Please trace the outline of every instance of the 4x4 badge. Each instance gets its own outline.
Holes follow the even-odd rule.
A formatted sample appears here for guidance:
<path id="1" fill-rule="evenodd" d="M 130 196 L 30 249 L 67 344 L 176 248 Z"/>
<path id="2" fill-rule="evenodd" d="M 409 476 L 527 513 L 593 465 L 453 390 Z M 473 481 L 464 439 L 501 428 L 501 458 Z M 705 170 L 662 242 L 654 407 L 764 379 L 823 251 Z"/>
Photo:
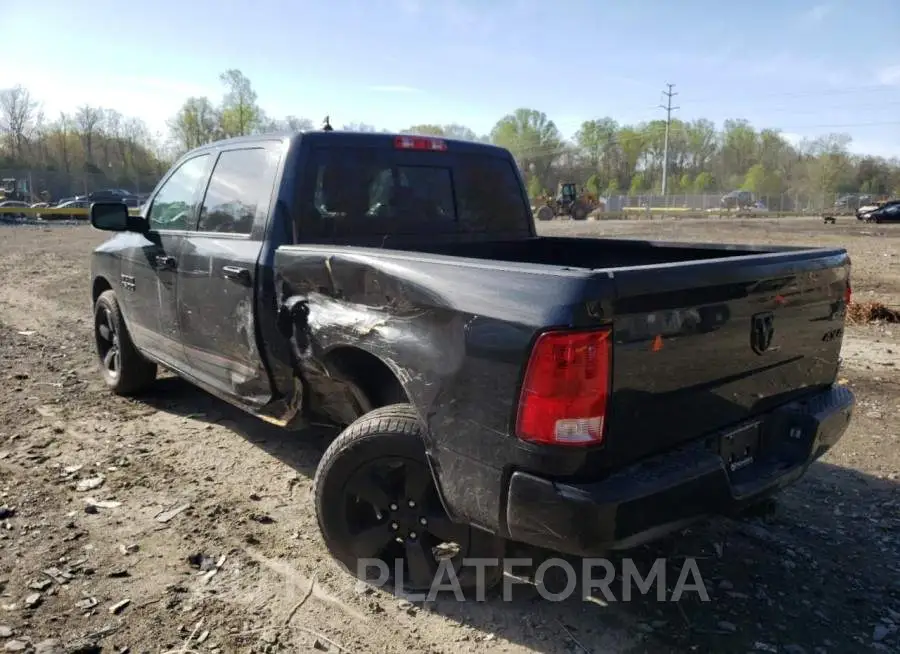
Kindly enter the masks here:
<path id="1" fill-rule="evenodd" d="M 774 315 L 771 311 L 752 315 L 751 322 L 750 344 L 754 352 L 760 355 L 770 349 L 775 335 L 774 320 Z"/>

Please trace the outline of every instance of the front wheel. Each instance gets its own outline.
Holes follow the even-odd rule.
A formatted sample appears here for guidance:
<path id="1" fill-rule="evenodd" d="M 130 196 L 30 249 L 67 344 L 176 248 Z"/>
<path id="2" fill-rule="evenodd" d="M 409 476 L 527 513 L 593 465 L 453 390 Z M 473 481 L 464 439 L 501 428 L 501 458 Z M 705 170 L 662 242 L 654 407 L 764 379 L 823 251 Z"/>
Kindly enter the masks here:
<path id="1" fill-rule="evenodd" d="M 314 481 L 315 504 L 319 527 L 330 553 L 344 568 L 361 580 L 370 581 L 373 568 L 378 569 L 380 582 L 390 581 L 396 590 L 423 592 L 456 582 L 460 591 L 480 590 L 483 594 L 502 579 L 501 560 L 505 544 L 503 540 L 450 519 L 442 505 L 425 454 L 422 422 L 409 404 L 397 404 L 374 410 L 354 422 L 329 446 L 318 467 Z M 472 565 L 472 559 L 482 559 L 477 565 Z"/>
<path id="2" fill-rule="evenodd" d="M 547 205 L 543 205 L 537 209 L 536 216 L 539 221 L 547 221 L 551 220 L 555 217 L 553 209 Z"/>
<path id="3" fill-rule="evenodd" d="M 97 298 L 94 310 L 94 331 L 96 350 L 104 382 L 115 393 L 121 395 L 131 395 L 143 391 L 155 380 L 157 373 L 156 364 L 144 358 L 134 346 L 124 320 L 114 291 L 108 289 Z"/>

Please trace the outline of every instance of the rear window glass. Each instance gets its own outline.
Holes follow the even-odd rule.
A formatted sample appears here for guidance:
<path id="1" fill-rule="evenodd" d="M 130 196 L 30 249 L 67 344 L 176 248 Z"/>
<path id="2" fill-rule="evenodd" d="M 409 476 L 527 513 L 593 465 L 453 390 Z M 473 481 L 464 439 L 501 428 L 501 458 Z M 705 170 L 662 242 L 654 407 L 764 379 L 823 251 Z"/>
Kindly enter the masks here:
<path id="1" fill-rule="evenodd" d="M 531 219 L 513 164 L 501 158 L 475 154 L 399 152 L 385 148 L 356 148 L 336 147 L 314 149 L 311 153 L 311 165 L 302 186 L 302 210 L 300 232 L 303 238 L 347 238 L 357 235 L 364 236 L 398 234 L 477 232 L 520 232 L 529 230 Z"/>

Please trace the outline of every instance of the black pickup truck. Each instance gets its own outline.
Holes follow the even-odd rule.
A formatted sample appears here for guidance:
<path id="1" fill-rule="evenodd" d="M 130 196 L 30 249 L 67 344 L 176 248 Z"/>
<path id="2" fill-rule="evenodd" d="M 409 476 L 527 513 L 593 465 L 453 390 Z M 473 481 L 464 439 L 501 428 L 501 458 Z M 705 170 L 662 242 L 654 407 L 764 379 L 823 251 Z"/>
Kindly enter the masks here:
<path id="1" fill-rule="evenodd" d="M 849 257 L 844 249 L 687 244 L 622 239 L 538 237 L 521 177 L 509 151 L 488 145 L 420 137 L 334 132 L 248 137 L 208 144 L 181 157 L 136 216 L 119 202 L 91 205 L 92 226 L 119 233 L 93 251 L 91 277 L 96 346 L 105 382 L 119 395 L 147 392 L 161 366 L 266 421 L 292 429 L 323 419 L 343 429 L 321 460 L 314 483 L 318 523 L 331 554 L 355 574 L 361 559 L 401 561 L 406 588 L 429 588 L 440 558 L 450 558 L 468 584 L 463 558 L 499 558 L 510 541 L 585 556 L 641 544 L 706 516 L 744 510 L 796 480 L 843 435 L 855 398 L 836 382 L 849 289 Z"/>

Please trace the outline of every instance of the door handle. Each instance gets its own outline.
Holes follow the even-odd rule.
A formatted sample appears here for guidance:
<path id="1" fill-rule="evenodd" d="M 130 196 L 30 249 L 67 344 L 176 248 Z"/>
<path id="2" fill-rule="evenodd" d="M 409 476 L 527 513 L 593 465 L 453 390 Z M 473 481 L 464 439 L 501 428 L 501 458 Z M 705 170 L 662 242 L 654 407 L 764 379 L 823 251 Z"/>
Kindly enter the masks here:
<path id="1" fill-rule="evenodd" d="M 225 278 L 235 281 L 244 285 L 250 285 L 252 280 L 249 269 L 232 266 L 224 266 L 222 269 L 222 273 Z"/>
<path id="2" fill-rule="evenodd" d="M 155 259 L 157 266 L 161 268 L 172 269 L 176 268 L 176 260 L 174 257 L 165 255 L 157 255 Z"/>

